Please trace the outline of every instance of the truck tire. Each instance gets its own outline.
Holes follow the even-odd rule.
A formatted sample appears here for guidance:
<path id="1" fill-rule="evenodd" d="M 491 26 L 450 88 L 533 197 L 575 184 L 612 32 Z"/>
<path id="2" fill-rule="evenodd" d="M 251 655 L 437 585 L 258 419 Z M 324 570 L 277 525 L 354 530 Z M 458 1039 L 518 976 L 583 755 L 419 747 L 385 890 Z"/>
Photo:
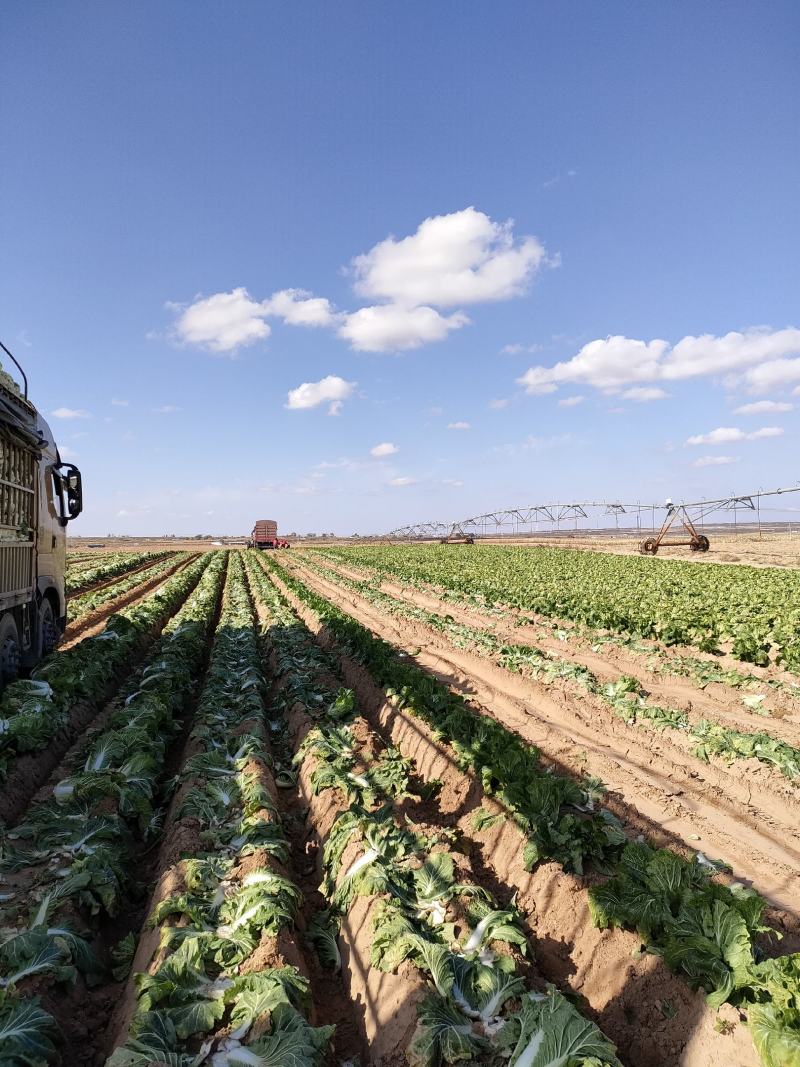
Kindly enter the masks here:
<path id="1" fill-rule="evenodd" d="M 43 658 L 55 650 L 59 639 L 59 631 L 56 621 L 52 603 L 48 598 L 44 596 L 39 609 L 39 618 L 38 651 L 39 657 Z"/>
<path id="2" fill-rule="evenodd" d="M 17 678 L 20 669 L 21 653 L 18 630 L 13 616 L 7 612 L 0 619 L 0 679 L 4 682 L 12 681 Z"/>

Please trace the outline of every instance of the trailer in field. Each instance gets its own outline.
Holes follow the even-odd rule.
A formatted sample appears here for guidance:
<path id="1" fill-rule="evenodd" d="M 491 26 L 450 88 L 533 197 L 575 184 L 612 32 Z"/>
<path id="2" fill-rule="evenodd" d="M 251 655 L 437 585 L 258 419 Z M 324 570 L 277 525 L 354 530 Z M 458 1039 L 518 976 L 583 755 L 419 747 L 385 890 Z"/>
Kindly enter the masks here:
<path id="1" fill-rule="evenodd" d="M 279 538 L 276 520 L 257 520 L 251 533 L 249 541 L 250 547 L 262 550 L 290 547 L 288 542 Z"/>

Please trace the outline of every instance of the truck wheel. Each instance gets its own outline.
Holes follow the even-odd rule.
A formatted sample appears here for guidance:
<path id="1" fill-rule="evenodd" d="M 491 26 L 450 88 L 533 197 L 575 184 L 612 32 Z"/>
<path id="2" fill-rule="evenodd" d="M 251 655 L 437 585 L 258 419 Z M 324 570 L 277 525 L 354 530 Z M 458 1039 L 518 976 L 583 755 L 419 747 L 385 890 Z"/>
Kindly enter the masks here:
<path id="1" fill-rule="evenodd" d="M 3 681 L 12 681 L 18 676 L 21 656 L 18 632 L 14 618 L 10 613 L 6 613 L 0 620 L 0 675 Z"/>
<path id="2" fill-rule="evenodd" d="M 51 601 L 46 596 L 42 601 L 39 611 L 39 638 L 38 647 L 40 656 L 45 657 L 55 650 L 58 643 L 59 634 Z"/>

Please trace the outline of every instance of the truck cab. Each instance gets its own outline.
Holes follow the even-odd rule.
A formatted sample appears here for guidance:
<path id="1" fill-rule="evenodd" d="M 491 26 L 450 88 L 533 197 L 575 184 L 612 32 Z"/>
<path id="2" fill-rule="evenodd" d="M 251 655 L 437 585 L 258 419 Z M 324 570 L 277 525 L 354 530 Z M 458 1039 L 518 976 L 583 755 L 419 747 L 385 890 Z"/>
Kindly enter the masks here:
<path id="1" fill-rule="evenodd" d="M 19 368 L 24 384 L 22 390 L 5 370 L 0 370 L 0 686 L 32 667 L 55 648 L 66 626 L 66 525 L 82 511 L 82 489 L 80 471 L 73 465 L 62 462 L 50 427 L 27 397 L 27 378 L 11 354 L 0 341 L 0 346 Z"/>

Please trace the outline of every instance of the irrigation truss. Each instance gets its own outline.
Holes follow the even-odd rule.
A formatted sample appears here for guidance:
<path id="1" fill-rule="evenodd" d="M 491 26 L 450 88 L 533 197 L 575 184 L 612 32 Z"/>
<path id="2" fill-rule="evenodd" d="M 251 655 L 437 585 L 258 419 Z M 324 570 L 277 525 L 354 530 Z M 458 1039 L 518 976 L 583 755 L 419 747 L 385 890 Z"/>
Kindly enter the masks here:
<path id="1" fill-rule="evenodd" d="M 586 520 L 591 528 L 611 527 L 624 528 L 637 532 L 658 527 L 663 519 L 679 509 L 694 522 L 702 524 L 714 515 L 719 522 L 738 521 L 740 514 L 747 520 L 761 525 L 762 500 L 800 492 L 799 485 L 699 501 L 666 501 L 660 504 L 640 502 L 626 503 L 615 501 L 581 501 L 546 503 L 499 509 L 458 520 L 430 520 L 407 525 L 378 536 L 382 539 L 403 540 L 507 535 L 543 532 L 554 533 L 572 528 L 577 529 L 580 522 Z M 793 510 L 781 508 L 781 514 Z"/>

